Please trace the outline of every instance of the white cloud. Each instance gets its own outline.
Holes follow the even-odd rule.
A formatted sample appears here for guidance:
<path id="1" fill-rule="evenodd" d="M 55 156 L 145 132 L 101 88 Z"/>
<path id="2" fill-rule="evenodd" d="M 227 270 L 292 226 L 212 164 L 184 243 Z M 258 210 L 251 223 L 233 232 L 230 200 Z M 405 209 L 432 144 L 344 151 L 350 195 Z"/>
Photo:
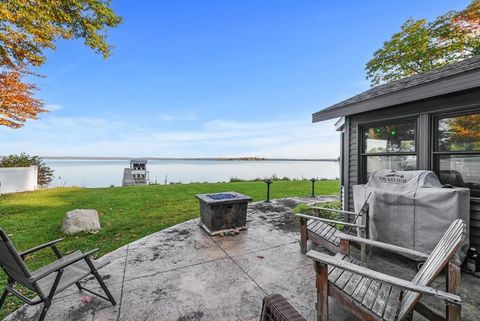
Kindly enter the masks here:
<path id="1" fill-rule="evenodd" d="M 58 111 L 65 108 L 64 107 L 64 106 L 60 104 L 45 104 L 44 108 L 47 110 L 51 112 Z"/>
<path id="2" fill-rule="evenodd" d="M 219 119 L 207 121 L 203 123 L 194 122 L 184 129 L 170 130 L 155 126 L 148 127 L 141 122 L 131 123 L 98 117 L 69 117 L 47 116 L 41 120 L 28 123 L 24 128 L 15 130 L 0 128 L 0 143 L 3 153 L 13 153 L 26 152 L 32 154 L 58 156 L 133 156 L 170 157 L 219 157 L 252 156 L 276 158 L 336 158 L 339 154 L 339 134 L 334 130 L 333 121 L 311 124 L 308 119 L 257 121 L 235 121 Z"/>
<path id="3" fill-rule="evenodd" d="M 197 120 L 198 118 L 198 116 L 196 114 L 192 113 L 177 113 L 179 114 L 164 113 L 159 116 L 159 119 L 162 121 L 168 122 L 175 121 L 190 121 Z"/>

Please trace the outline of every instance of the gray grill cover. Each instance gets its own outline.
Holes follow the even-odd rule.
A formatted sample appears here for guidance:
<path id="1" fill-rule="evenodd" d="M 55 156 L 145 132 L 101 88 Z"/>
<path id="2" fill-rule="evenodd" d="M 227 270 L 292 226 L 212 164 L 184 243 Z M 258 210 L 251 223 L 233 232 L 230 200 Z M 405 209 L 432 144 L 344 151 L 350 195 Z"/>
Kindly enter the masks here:
<path id="1" fill-rule="evenodd" d="M 434 172 L 428 171 L 402 171 L 381 170 L 373 172 L 367 184 L 353 186 L 355 211 L 359 210 L 365 201 L 366 197 L 371 193 L 369 198 L 370 234 L 371 239 L 412 249 L 428 254 L 430 254 L 453 220 L 460 218 L 468 225 L 470 220 L 469 216 L 470 206 L 470 191 L 466 188 L 447 188 L 443 186 Z M 466 239 L 458 253 L 456 259 L 462 261 L 465 257 L 469 243 L 467 231 Z"/>

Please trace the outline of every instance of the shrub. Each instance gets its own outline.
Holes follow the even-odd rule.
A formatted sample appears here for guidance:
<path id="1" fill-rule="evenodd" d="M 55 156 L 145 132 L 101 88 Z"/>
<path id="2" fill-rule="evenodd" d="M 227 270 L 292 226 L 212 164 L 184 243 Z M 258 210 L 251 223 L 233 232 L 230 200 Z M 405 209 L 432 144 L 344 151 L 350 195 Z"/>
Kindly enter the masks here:
<path id="1" fill-rule="evenodd" d="M 306 204 L 305 204 L 301 203 L 303 204 L 299 204 L 292 210 L 296 213 L 300 213 L 302 214 L 313 215 L 314 213 L 314 211 L 312 207 Z"/>
<path id="2" fill-rule="evenodd" d="M 323 218 L 339 221 L 343 221 L 343 214 L 337 212 L 325 211 L 321 211 L 319 215 Z M 312 207 L 306 204 L 298 204 L 294 209 L 294 213 L 300 213 L 310 215 L 315 215 L 314 211 Z M 333 201 L 331 202 L 324 202 L 318 203 L 313 206 L 315 206 L 332 209 L 341 209 L 341 205 L 340 201 Z M 337 229 L 342 230 L 344 229 L 344 225 L 338 224 L 336 226 Z"/>
<path id="3" fill-rule="evenodd" d="M 0 161 L 0 167 L 28 167 L 34 165 L 38 166 L 38 171 L 37 182 L 38 186 L 43 187 L 48 186 L 53 179 L 54 170 L 50 169 L 50 167 L 46 166 L 42 159 L 37 156 L 30 156 L 26 153 L 22 153 L 18 155 L 11 155 L 3 157 Z"/>

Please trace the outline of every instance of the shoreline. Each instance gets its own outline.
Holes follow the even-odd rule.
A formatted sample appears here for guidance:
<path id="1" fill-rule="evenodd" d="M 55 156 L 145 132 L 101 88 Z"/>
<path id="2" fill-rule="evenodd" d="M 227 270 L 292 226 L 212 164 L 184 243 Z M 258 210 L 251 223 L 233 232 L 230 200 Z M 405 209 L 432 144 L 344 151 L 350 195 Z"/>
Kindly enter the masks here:
<path id="1" fill-rule="evenodd" d="M 125 160 L 140 159 L 151 160 L 192 161 L 260 161 L 296 161 L 303 162 L 307 161 L 318 162 L 339 162 L 338 158 L 321 158 L 317 159 L 303 158 L 261 158 L 239 157 L 235 158 L 223 157 L 199 158 L 167 157 L 84 157 L 72 156 L 74 157 L 66 156 L 40 156 L 41 159 L 46 160 Z"/>

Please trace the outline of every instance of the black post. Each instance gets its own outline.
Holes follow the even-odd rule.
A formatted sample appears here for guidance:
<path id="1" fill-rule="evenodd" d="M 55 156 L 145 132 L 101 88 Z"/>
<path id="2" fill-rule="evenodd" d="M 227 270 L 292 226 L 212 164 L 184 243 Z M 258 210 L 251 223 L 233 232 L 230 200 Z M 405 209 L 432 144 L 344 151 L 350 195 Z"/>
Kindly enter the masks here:
<path id="1" fill-rule="evenodd" d="M 312 192 L 311 196 L 314 197 L 315 195 L 315 185 L 316 179 L 314 178 L 311 179 L 312 185 Z"/>
<path id="2" fill-rule="evenodd" d="M 266 202 L 270 202 L 270 184 L 272 183 L 271 178 L 270 180 L 269 178 L 265 180 L 265 182 L 267 185 L 267 198 Z"/>

